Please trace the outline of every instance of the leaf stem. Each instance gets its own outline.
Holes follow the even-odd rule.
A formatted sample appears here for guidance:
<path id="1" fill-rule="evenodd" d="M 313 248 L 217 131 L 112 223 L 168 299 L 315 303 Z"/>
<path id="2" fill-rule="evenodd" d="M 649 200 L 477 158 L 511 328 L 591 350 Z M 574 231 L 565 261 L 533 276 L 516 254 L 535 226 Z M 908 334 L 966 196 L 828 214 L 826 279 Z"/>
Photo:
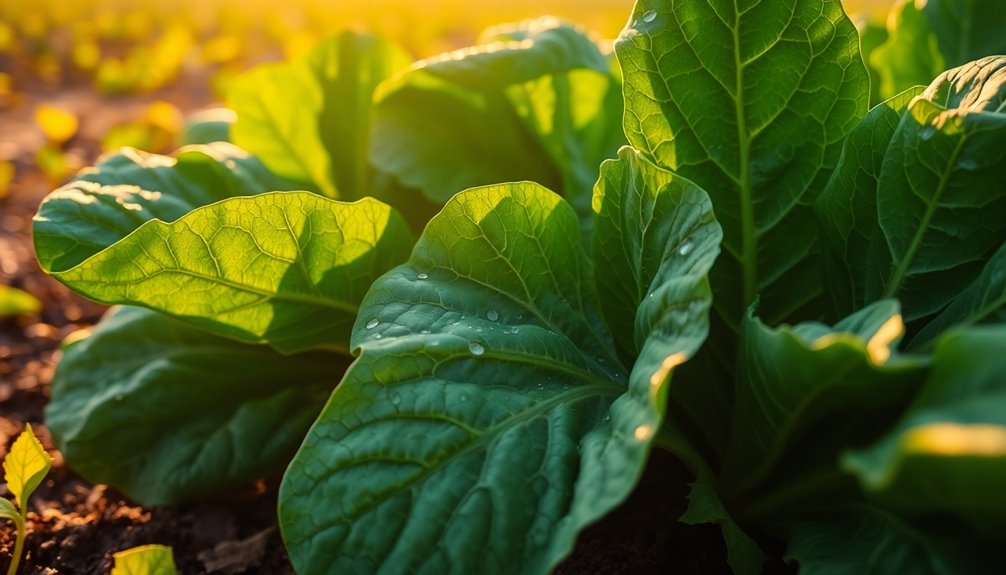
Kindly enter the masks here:
<path id="1" fill-rule="evenodd" d="M 706 466 L 702 457 L 694 448 L 691 444 L 686 441 L 680 430 L 674 429 L 666 423 L 660 427 L 651 444 L 654 447 L 670 453 L 680 459 L 693 473 L 698 474 L 700 470 L 704 469 Z"/>
<path id="2" fill-rule="evenodd" d="M 26 535 L 26 512 L 20 509 L 20 515 L 15 521 L 17 528 L 17 535 L 10 565 L 6 575 L 16 575 L 19 565 L 23 550 L 24 542 Z"/>

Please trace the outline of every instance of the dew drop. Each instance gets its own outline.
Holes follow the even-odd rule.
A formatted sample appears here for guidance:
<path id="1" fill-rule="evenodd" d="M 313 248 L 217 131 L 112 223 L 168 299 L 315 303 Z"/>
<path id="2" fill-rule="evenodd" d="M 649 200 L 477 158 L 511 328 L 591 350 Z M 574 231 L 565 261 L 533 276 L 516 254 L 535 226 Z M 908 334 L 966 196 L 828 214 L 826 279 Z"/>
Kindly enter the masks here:
<path id="1" fill-rule="evenodd" d="M 919 133 L 919 137 L 923 140 L 928 140 L 932 138 L 936 133 L 936 127 L 929 125 L 931 126 L 925 126 Z"/>
<path id="2" fill-rule="evenodd" d="M 690 254 L 694 249 L 695 245 L 691 240 L 687 240 L 683 243 L 682 243 L 678 251 L 681 256 L 686 256 Z"/>
<path id="3" fill-rule="evenodd" d="M 517 334 L 519 332 L 519 328 L 517 327 L 513 327 L 511 330 L 512 335 L 513 334 Z"/>
<path id="4" fill-rule="evenodd" d="M 428 274 L 424 273 L 419 273 L 417 277 L 418 279 L 423 280 L 428 279 Z"/>
<path id="5" fill-rule="evenodd" d="M 375 319 L 370 320 L 366 325 L 366 329 L 372 329 L 376 328 L 379 324 L 379 320 L 375 318 Z"/>
<path id="6" fill-rule="evenodd" d="M 499 313 L 494 310 L 489 310 L 486 315 L 486 316 L 489 321 L 496 322 L 499 318 Z"/>
<path id="7" fill-rule="evenodd" d="M 401 397 L 399 393 L 395 392 L 391 392 L 389 395 L 389 399 L 392 404 L 395 405 L 399 405 L 401 401 Z"/>
<path id="8" fill-rule="evenodd" d="M 646 23 L 651 23 L 655 20 L 657 16 L 656 12 L 651 10 L 645 13 L 642 17 L 642 21 Z"/>
<path id="9" fill-rule="evenodd" d="M 420 334 L 429 334 L 431 333 L 429 329 L 422 329 L 420 332 Z"/>
<path id="10" fill-rule="evenodd" d="M 379 334 L 375 334 L 374 337 L 375 340 L 378 340 L 383 338 L 382 334 L 378 333 Z"/>
<path id="11" fill-rule="evenodd" d="M 468 347 L 471 354 L 477 356 L 482 356 L 485 352 L 485 347 L 480 343 L 476 341 L 472 341 L 474 342 L 470 342 Z"/>

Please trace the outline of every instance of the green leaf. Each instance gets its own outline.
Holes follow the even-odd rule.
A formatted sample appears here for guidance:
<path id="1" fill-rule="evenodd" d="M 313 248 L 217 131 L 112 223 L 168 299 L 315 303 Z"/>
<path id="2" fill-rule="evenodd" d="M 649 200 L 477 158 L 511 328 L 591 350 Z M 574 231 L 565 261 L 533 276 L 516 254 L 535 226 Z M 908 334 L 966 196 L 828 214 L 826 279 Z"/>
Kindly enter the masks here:
<path id="1" fill-rule="evenodd" d="M 226 108 L 209 108 L 195 113 L 187 118 L 180 139 L 181 145 L 210 144 L 214 142 L 231 142 L 230 134 L 232 126 L 236 120 L 236 115 L 233 110 Z"/>
<path id="2" fill-rule="evenodd" d="M 917 525 L 876 506 L 863 503 L 847 503 L 828 510 L 826 514 L 792 522 L 785 559 L 798 563 L 800 575 L 886 575 L 894 573 L 901 575 L 971 575 L 1001 573 L 999 553 L 974 541 L 962 539 L 945 524 L 934 529 Z"/>
<path id="3" fill-rule="evenodd" d="M 8 490 L 14 495 L 16 505 L 22 509 L 26 509 L 27 500 L 45 477 L 52 465 L 52 460 L 34 433 L 30 424 L 26 424 L 25 429 L 14 442 L 4 460 L 3 467 Z"/>
<path id="4" fill-rule="evenodd" d="M 1006 53 L 1006 36 L 1002 33 L 1006 24 L 1006 15 L 999 0 L 929 0 L 923 4 L 922 9 L 937 40 L 948 66 L 958 66 L 986 56 Z"/>
<path id="5" fill-rule="evenodd" d="M 34 219 L 34 238 L 36 253 L 41 266 L 47 273 L 65 271 L 121 240 L 146 222 L 155 219 L 171 222 L 199 207 L 235 196 L 246 196 L 268 191 L 289 189 L 290 184 L 271 175 L 258 160 L 230 144 L 217 143 L 210 145 L 181 148 L 173 157 L 151 154 L 132 149 L 126 149 L 105 158 L 95 167 L 83 171 L 72 181 L 47 196 Z"/>
<path id="6" fill-rule="evenodd" d="M 235 143 L 261 157 L 270 170 L 283 177 L 313 187 L 329 197 L 351 200 L 370 195 L 371 168 L 367 157 L 370 137 L 373 93 L 379 83 L 410 64 L 411 60 L 401 48 L 370 36 L 349 32 L 345 32 L 323 42 L 303 57 L 291 62 L 259 66 L 235 81 L 227 102 L 238 116 L 231 132 Z"/>
<path id="7" fill-rule="evenodd" d="M 1000 176 L 1006 165 L 1006 157 L 998 152 L 1006 143 L 1006 115 L 1001 111 L 1006 93 L 1006 56 L 980 60 L 944 73 L 908 105 L 887 146 L 882 145 L 884 133 L 875 133 L 872 163 L 850 154 L 844 160 L 860 167 L 842 165 L 823 196 L 832 196 L 819 212 L 831 219 L 831 237 L 847 237 L 857 238 L 845 246 L 847 274 L 853 278 L 855 303 L 867 303 L 894 297 L 901 301 L 905 322 L 913 322 L 939 312 L 979 275 L 986 262 L 1006 240 L 1006 183 Z M 879 161 L 881 166 L 877 175 L 843 179 L 841 174 L 875 167 Z M 840 205 L 852 206 L 839 220 Z M 876 179 L 876 194 L 870 192 L 871 177 Z M 864 238 L 876 227 L 867 244 Z M 857 277 L 865 266 L 865 278 Z"/>
<path id="8" fill-rule="evenodd" d="M 708 257 L 693 255 L 677 270 L 673 225 L 654 230 L 655 238 L 632 238 L 633 245 L 661 244 L 667 261 L 648 268 L 657 297 L 638 302 L 637 322 L 650 326 L 650 337 L 639 342 L 640 356 L 631 370 L 619 360 L 598 306 L 590 258 L 582 248 L 576 215 L 558 196 L 530 182 L 472 189 L 456 195 L 428 225 L 409 262 L 379 279 L 364 302 L 353 336 L 360 355 L 331 399 L 283 479 L 280 508 L 281 529 L 295 567 L 302 572 L 392 569 L 413 572 L 546 572 L 572 549 L 578 530 L 597 520 L 626 497 L 642 471 L 649 445 L 660 426 L 671 371 L 696 352 L 707 332 Z M 693 208 L 678 199 L 653 198 L 653 222 L 673 222 Z M 611 215 L 619 211 L 608 202 L 640 202 L 638 190 L 608 190 L 595 206 Z M 598 237 L 626 238 L 608 228 L 617 218 L 598 219 Z M 625 246 L 608 244 L 606 248 L 621 254 Z M 679 187 L 670 184 L 661 192 L 670 195 Z"/>
<path id="9" fill-rule="evenodd" d="M 834 470 L 840 450 L 874 439 L 885 431 L 899 409 L 908 403 L 922 381 L 926 364 L 923 360 L 891 355 L 904 330 L 896 301 L 881 301 L 830 327 L 815 322 L 770 329 L 750 314 L 743 325 L 738 363 L 738 381 L 731 442 L 723 466 L 722 475 L 726 497 L 764 511 L 772 500 L 785 501 L 787 506 L 805 502 L 785 499 L 787 490 L 796 491 L 802 482 Z"/>
<path id="10" fill-rule="evenodd" d="M 114 564 L 111 575 L 176 575 L 176 568 L 173 557 L 173 552 L 171 548 L 163 545 L 145 545 L 113 554 Z"/>
<path id="11" fill-rule="evenodd" d="M 915 0 L 900 0 L 891 10 L 891 15 L 888 20 L 888 40 L 870 55 L 869 62 L 880 78 L 879 94 L 880 98 L 890 98 L 915 85 L 927 85 L 938 75 L 947 68 L 942 54 L 930 27 L 931 19 L 926 17 L 920 3 Z"/>
<path id="12" fill-rule="evenodd" d="M 868 448 L 850 453 L 843 459 L 844 467 L 857 475 L 865 489 L 880 495 L 885 502 L 916 511 L 941 511 L 975 519 L 980 522 L 992 521 L 1001 527 L 1006 524 L 1006 494 L 1002 489 L 1006 475 L 1006 325 L 973 327 L 948 333 L 937 342 L 933 358 L 934 368 L 922 391 L 897 425 L 882 439 Z"/>
<path id="13" fill-rule="evenodd" d="M 624 127 L 630 143 L 654 163 L 692 180 L 708 192 L 724 231 L 724 253 L 713 272 L 714 303 L 723 321 L 737 330 L 745 308 L 760 294 L 763 314 L 769 323 L 820 315 L 818 301 L 823 293 L 816 242 L 818 233 L 808 207 L 838 161 L 842 141 L 866 110 L 869 89 L 867 73 L 859 56 L 859 37 L 838 0 L 815 2 L 787 0 L 736 3 L 699 0 L 639 0 L 615 47 L 623 71 L 625 104 Z"/>
<path id="14" fill-rule="evenodd" d="M 550 17 L 487 30 L 478 46 L 416 63 L 408 72 L 382 85 L 376 97 L 371 159 L 407 187 L 418 189 L 428 198 L 441 204 L 461 190 L 479 185 L 522 180 L 534 181 L 561 192 L 571 201 L 586 226 L 590 220 L 591 192 L 601 160 L 613 157 L 624 140 L 620 124 L 622 109 L 619 83 L 597 45 L 580 30 Z"/>
<path id="15" fill-rule="evenodd" d="M 92 482 L 110 484 L 133 499 L 148 504 L 161 505 L 213 494 L 226 488 L 281 473 L 348 363 L 348 358 L 321 352 L 284 356 L 263 346 L 250 346 L 209 334 L 149 310 L 125 307 L 114 310 L 100 322 L 91 335 L 66 349 L 54 376 L 46 420 L 55 442 L 71 467 Z"/>
<path id="16" fill-rule="evenodd" d="M 41 302 L 36 298 L 30 294 L 18 289 L 4 285 L 0 285 L 0 317 L 11 315 L 20 315 L 37 313 L 41 310 L 42 306 Z"/>
<path id="17" fill-rule="evenodd" d="M 988 323 L 1006 323 L 1006 243 L 989 260 L 981 274 L 966 288 L 936 317 L 923 328 L 909 343 L 908 349 L 926 349 L 943 332 L 955 325 L 970 325 Z"/>
<path id="18" fill-rule="evenodd" d="M 740 528 L 723 505 L 717 492 L 711 473 L 705 471 L 699 473 L 688 497 L 689 503 L 686 513 L 680 518 L 681 522 L 692 525 L 711 523 L 720 525 L 727 548 L 728 561 L 735 575 L 760 575 L 766 557 L 756 542 Z"/>
<path id="19" fill-rule="evenodd" d="M 139 305 L 169 314 L 215 333 L 249 343 L 267 343 L 285 354 L 319 348 L 347 351 L 351 327 L 364 294 L 376 277 L 406 259 L 412 239 L 406 224 L 393 209 L 371 198 L 349 204 L 338 202 L 306 192 L 277 192 L 230 199 L 199 208 L 171 223 L 155 220 L 148 221 L 122 240 L 73 267 L 49 270 L 54 277 L 86 296 L 104 303 Z"/>
<path id="20" fill-rule="evenodd" d="M 22 521 L 18 510 L 12 502 L 4 498 L 0 498 L 0 517 L 9 519 L 18 524 Z"/>
<path id="21" fill-rule="evenodd" d="M 833 317 L 845 317 L 867 305 L 867 284 L 879 284 L 881 258 L 877 252 L 881 242 L 877 239 L 881 234 L 877 213 L 877 199 L 879 184 L 887 149 L 910 102 L 924 91 L 921 86 L 908 90 L 874 107 L 846 139 L 838 166 L 815 204 L 817 215 L 822 224 L 829 255 L 838 259 L 830 260 L 826 266 L 828 291 L 833 307 Z"/>

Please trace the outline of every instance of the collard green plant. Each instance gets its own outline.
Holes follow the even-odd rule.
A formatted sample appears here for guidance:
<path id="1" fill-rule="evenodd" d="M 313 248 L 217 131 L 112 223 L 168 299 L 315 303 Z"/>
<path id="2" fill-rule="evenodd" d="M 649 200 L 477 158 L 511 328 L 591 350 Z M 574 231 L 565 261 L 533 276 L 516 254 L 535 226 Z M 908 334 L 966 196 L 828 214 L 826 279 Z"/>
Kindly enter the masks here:
<path id="1" fill-rule="evenodd" d="M 76 468 L 148 502 L 176 502 L 279 471 L 300 444 L 281 484 L 279 515 L 283 537 L 297 572 L 549 572 L 570 552 L 580 531 L 615 508 L 633 489 L 654 446 L 677 455 L 694 476 L 683 523 L 720 525 L 734 572 L 756 575 L 766 559 L 793 561 L 803 574 L 903 573 L 913 575 L 1001 573 L 1006 511 L 1006 422 L 1003 418 L 1006 283 L 1006 56 L 969 61 L 989 46 L 977 1 L 900 7 L 915 23 L 953 12 L 927 35 L 904 24 L 870 60 L 880 60 L 908 36 L 925 37 L 955 69 L 918 73 L 924 83 L 868 110 L 871 88 L 857 33 L 838 0 L 755 0 L 747 3 L 639 0 L 615 46 L 621 77 L 597 44 L 572 27 L 547 19 L 493 29 L 472 49 L 418 63 L 396 75 L 396 49 L 360 35 L 342 35 L 299 61 L 252 73 L 235 93 L 233 137 L 263 159 L 226 143 L 184 149 L 172 158 L 124 151 L 53 194 L 40 208 L 35 235 L 41 266 L 73 289 L 102 301 L 143 307 L 115 310 L 88 339 L 70 345 L 56 373 L 48 416 L 56 441 Z M 416 228 L 433 206 L 447 202 L 414 243 L 404 217 L 369 194 L 394 199 Z M 310 192 L 360 200 L 348 205 Z"/>

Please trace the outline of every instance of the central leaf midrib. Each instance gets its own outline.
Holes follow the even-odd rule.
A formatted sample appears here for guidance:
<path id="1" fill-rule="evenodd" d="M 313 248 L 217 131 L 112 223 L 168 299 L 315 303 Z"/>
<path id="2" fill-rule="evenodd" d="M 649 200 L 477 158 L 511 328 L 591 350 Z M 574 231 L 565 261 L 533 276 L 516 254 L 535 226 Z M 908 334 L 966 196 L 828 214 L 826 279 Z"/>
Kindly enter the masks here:
<path id="1" fill-rule="evenodd" d="M 747 306 L 756 297 L 757 273 L 757 237 L 753 209 L 753 195 L 750 171 L 750 141 L 747 128 L 744 99 L 743 74 L 744 65 L 740 56 L 741 50 L 739 33 L 741 13 L 735 0 L 734 5 L 735 14 L 734 25 L 731 29 L 734 45 L 735 85 L 734 111 L 736 120 L 739 151 L 739 163 L 740 173 L 738 179 L 741 207 L 742 242 L 741 255 L 742 273 L 743 277 L 742 306 Z"/>

